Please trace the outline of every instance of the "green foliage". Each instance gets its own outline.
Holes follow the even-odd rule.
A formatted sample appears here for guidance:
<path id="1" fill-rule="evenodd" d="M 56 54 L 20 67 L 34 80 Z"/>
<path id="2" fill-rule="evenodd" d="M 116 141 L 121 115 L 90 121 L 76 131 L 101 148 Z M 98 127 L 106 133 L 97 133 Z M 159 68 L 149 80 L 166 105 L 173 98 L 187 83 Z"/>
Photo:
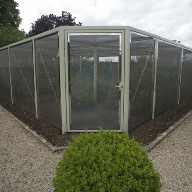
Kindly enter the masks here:
<path id="1" fill-rule="evenodd" d="M 76 23 L 75 20 L 75 16 L 73 19 L 72 14 L 68 13 L 70 12 L 63 11 L 62 12 L 61 16 L 57 16 L 52 14 L 46 15 L 42 15 L 41 18 L 37 19 L 38 20 L 34 22 L 36 23 L 32 23 L 31 29 L 27 35 L 27 37 L 30 37 L 44 32 L 55 28 L 61 26 L 80 26 L 83 24 L 81 23 Z"/>
<path id="2" fill-rule="evenodd" d="M 87 74 L 78 72 L 74 75 L 71 75 L 71 98 L 72 106 L 80 106 L 87 107 L 93 104 L 94 104 L 94 92 L 93 88 L 94 82 L 93 84 L 93 79 L 88 76 Z"/>
<path id="3" fill-rule="evenodd" d="M 119 106 L 119 94 L 115 86 L 116 81 L 111 80 L 111 81 L 108 82 L 107 92 L 106 101 L 108 106 L 112 108 L 115 108 Z"/>
<path id="4" fill-rule="evenodd" d="M 78 72 L 75 75 L 71 76 L 71 96 L 72 100 L 71 101 L 73 106 L 80 106 L 87 107 L 94 104 L 94 91 L 93 87 L 94 83 L 93 78 L 89 77 L 87 74 Z M 100 101 L 105 101 L 108 107 L 114 108 L 119 106 L 119 94 L 115 86 L 116 82 L 116 81 L 103 77 L 97 77 L 99 78 L 97 84 L 97 100 Z"/>
<path id="5" fill-rule="evenodd" d="M 18 4 L 16 1 L 12 0 L 1 0 L 0 11 L 0 25 L 2 25 L 4 27 L 9 27 L 18 28 L 20 24 L 22 19 L 21 18 L 19 15 L 20 12 L 18 8 L 17 10 Z"/>
<path id="6" fill-rule="evenodd" d="M 105 131 L 101 129 L 97 134 L 91 133 L 80 134 L 78 137 L 73 137 L 74 143 L 69 142 L 69 146 L 64 153 L 63 158 L 58 164 L 56 168 L 56 176 L 53 180 L 53 185 L 55 188 L 55 192 L 88 192 L 92 191 L 97 192 L 130 192 L 142 192 L 154 192 L 160 191 L 161 187 L 160 178 L 160 174 L 155 172 L 152 162 L 148 159 L 148 155 L 146 151 L 140 149 L 141 145 L 133 139 L 129 141 L 128 134 L 120 134 L 116 131 Z"/>
<path id="7" fill-rule="evenodd" d="M 16 42 L 25 38 L 25 33 L 24 31 L 20 31 L 18 28 L 20 24 L 22 19 L 21 18 L 19 15 L 20 11 L 17 9 L 18 5 L 18 3 L 13 0 L 1 0 L 0 11 L 0 47 L 2 47 L 10 44 Z"/>
<path id="8" fill-rule="evenodd" d="M 25 39 L 25 32 L 13 27 L 5 27 L 0 24 L 0 47 L 2 47 L 18 41 Z"/>
<path id="9" fill-rule="evenodd" d="M 94 84 L 93 61 L 90 61 L 82 60 L 81 65 L 81 71 L 80 68 L 80 62 L 78 59 L 74 59 L 73 62 L 74 63 L 70 65 L 70 84 L 71 98 L 72 106 L 80 106 L 84 107 L 93 105 L 94 103 Z M 118 69 L 116 65 L 116 67 L 112 72 L 110 67 L 104 65 L 107 63 L 101 62 L 103 63 L 98 63 L 97 74 L 97 101 L 99 102 L 103 102 L 107 104 L 107 106 L 111 108 L 118 107 L 119 103 L 119 94 L 115 86 L 117 84 L 118 80 L 117 75 L 118 77 Z"/>

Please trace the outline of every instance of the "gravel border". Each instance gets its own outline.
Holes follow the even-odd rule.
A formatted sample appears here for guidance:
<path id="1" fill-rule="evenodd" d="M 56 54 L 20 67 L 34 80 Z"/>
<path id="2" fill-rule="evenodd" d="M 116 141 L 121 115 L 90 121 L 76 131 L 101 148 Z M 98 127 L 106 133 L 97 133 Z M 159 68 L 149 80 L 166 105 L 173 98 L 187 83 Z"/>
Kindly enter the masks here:
<path id="1" fill-rule="evenodd" d="M 55 175 L 55 168 L 57 164 L 62 158 L 64 151 L 61 147 L 65 148 L 68 146 L 56 147 L 47 143 L 47 141 L 30 129 L 13 115 L 0 106 L 2 116 L 0 116 L 0 137 L 1 141 L 0 148 L 0 191 L 6 192 L 37 191 L 47 192 L 48 191 L 54 191 L 52 184 L 52 180 Z M 181 119 L 169 128 L 150 144 L 141 148 L 149 152 L 148 155 L 154 166 L 155 170 L 161 174 L 161 179 L 162 187 L 161 192 L 176 192 L 174 191 L 189 192 L 192 188 L 192 121 L 192 110 Z"/>
<path id="2" fill-rule="evenodd" d="M 67 149 L 67 146 L 58 146 L 60 147 L 54 146 L 45 139 L 40 135 L 39 135 L 34 131 L 31 129 L 16 117 L 11 113 L 4 108 L 0 105 L 0 108 L 4 111 L 17 122 L 26 130 L 29 132 L 46 146 L 52 150 L 53 152 L 65 150 L 66 147 Z"/>
<path id="3" fill-rule="evenodd" d="M 65 150 L 68 146 L 58 146 L 60 147 L 54 146 L 45 139 L 40 135 L 39 135 L 34 131 L 31 129 L 21 121 L 17 118 L 15 116 L 0 105 L 0 108 L 6 112 L 11 117 L 21 125 L 26 130 L 32 134 L 40 141 L 45 145 L 50 148 L 53 152 Z M 170 133 L 178 126 L 189 116 L 192 114 L 192 110 L 189 112 L 182 118 L 173 125 L 171 126 L 164 132 L 152 142 L 150 144 L 143 147 L 140 148 L 148 152 L 151 150 L 158 144 Z"/>
<path id="4" fill-rule="evenodd" d="M 38 139 L 26 129 L 17 121 L 4 110 L 0 107 L 0 191 L 3 192 L 50 192 L 53 190 L 52 181 L 55 176 L 56 172 L 55 168 L 60 160 L 61 160 L 65 151 L 58 151 L 53 153 L 53 150 Z"/>
<path id="5" fill-rule="evenodd" d="M 148 156 L 152 163 L 156 171 L 160 173 L 162 186 L 161 192 L 192 192 L 192 115 L 189 115 L 188 118 L 185 118 L 185 121 L 182 120 L 177 123 L 182 123 L 174 129 L 171 133 L 166 135 L 163 140 L 150 151 L 149 150 Z"/>
<path id="6" fill-rule="evenodd" d="M 150 144 L 143 147 L 140 148 L 148 152 L 151 150 L 158 144 L 170 133 L 177 127 L 188 117 L 192 114 L 192 110 L 189 112 L 183 117 L 173 125 L 171 126 L 164 132 L 152 142 Z"/>

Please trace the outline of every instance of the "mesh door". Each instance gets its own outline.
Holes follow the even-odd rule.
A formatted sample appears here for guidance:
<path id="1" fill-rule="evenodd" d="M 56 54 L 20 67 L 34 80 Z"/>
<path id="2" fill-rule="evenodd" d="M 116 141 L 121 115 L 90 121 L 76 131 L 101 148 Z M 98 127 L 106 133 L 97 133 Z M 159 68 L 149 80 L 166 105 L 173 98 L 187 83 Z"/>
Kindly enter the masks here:
<path id="1" fill-rule="evenodd" d="M 70 56 L 70 75 L 69 79 L 70 83 L 71 119 L 71 126 L 70 126 L 72 130 L 79 130 L 87 128 L 91 130 L 99 129 L 100 126 L 105 129 L 119 129 L 119 123 L 120 109 L 119 105 L 120 101 L 120 93 L 115 86 L 119 83 L 119 71 L 120 41 L 120 35 L 96 34 L 85 34 L 81 35 L 69 34 Z"/>

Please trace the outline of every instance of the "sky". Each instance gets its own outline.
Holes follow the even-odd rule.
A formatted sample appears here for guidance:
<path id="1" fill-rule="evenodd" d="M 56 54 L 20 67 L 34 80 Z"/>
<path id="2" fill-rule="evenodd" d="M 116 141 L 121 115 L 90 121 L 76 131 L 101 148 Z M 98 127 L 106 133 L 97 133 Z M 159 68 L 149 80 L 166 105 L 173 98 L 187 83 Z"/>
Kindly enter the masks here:
<path id="1" fill-rule="evenodd" d="M 24 29 L 26 33 L 29 31 L 32 23 L 33 23 L 43 15 L 47 15 L 52 14 L 60 16 L 62 11 L 66 11 L 71 13 L 73 17 L 76 17 L 76 23 L 79 22 L 83 23 L 83 26 L 131 26 L 162 37 L 172 40 L 176 40 L 181 41 L 181 45 L 182 44 L 192 47 L 192 0 L 29 0 L 15 0 L 19 5 L 20 15 L 22 18 L 22 22 L 19 29 Z"/>

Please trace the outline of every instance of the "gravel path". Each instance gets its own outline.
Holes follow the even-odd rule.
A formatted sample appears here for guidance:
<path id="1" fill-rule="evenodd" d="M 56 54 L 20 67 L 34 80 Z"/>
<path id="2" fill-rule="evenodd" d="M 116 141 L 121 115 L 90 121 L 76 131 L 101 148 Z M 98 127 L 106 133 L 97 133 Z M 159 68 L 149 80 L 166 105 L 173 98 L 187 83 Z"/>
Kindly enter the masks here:
<path id="1" fill-rule="evenodd" d="M 28 192 L 32 191 L 43 192 L 51 192 L 53 188 L 52 185 L 52 180 L 55 175 L 55 168 L 60 159 L 62 158 L 63 152 L 54 153 L 30 133 L 26 131 L 23 127 L 0 108 L 0 191 L 3 192 L 21 192 L 23 191 Z M 166 191 L 173 192 L 178 191 L 185 192 L 183 191 L 192 192 L 192 115 L 191 115 L 181 124 L 153 149 L 149 153 L 149 159 L 153 162 L 155 169 L 162 175 L 161 180 L 163 185 L 162 192 Z"/>
<path id="2" fill-rule="evenodd" d="M 161 192 L 192 192 L 192 115 L 191 115 L 182 123 L 165 138 L 151 151 L 149 153 L 149 158 L 153 163 L 155 168 L 161 175 L 161 181 L 163 185 Z"/>
<path id="3" fill-rule="evenodd" d="M 19 192 L 32 192 L 30 191 L 39 192 L 51 192 L 53 188 L 52 185 L 52 180 L 55 175 L 55 168 L 57 164 L 62 157 L 63 152 L 61 153 L 54 153 L 30 133 L 29 133 L 18 123 L 5 112 L 0 108 L 0 192 L 12 192 L 10 191 Z"/>

